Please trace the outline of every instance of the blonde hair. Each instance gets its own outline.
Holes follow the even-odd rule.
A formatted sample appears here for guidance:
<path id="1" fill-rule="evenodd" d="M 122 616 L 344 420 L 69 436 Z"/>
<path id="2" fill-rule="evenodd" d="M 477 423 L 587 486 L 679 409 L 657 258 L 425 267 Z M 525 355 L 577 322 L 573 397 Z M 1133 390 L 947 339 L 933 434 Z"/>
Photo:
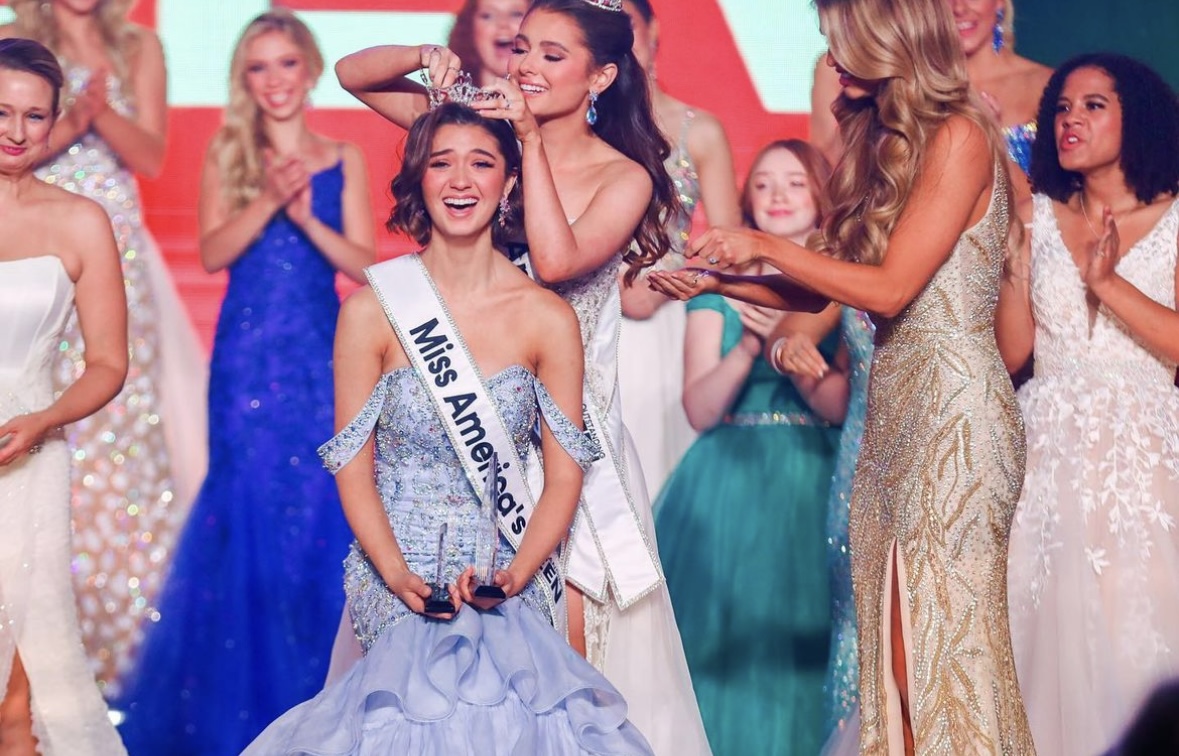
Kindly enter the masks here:
<path id="1" fill-rule="evenodd" d="M 284 34 L 300 49 L 313 80 L 317 80 L 324 70 L 323 57 L 309 28 L 290 11 L 276 9 L 257 16 L 245 28 L 236 43 L 231 61 L 229 79 L 229 101 L 224 111 L 223 124 L 214 136 L 209 147 L 217 162 L 224 198 L 231 210 L 238 210 L 259 195 L 264 179 L 263 150 L 270 145 L 263 127 L 261 110 L 246 87 L 246 50 L 252 41 L 266 34 L 277 32 Z"/>
<path id="2" fill-rule="evenodd" d="M 873 97 L 854 100 L 841 95 L 833 108 L 846 149 L 828 184 L 832 210 L 823 223 L 819 249 L 843 258 L 874 264 L 881 262 L 890 236 L 903 211 L 933 134 L 948 117 L 959 114 L 977 124 L 988 136 L 997 162 L 1003 155 L 997 130 L 972 100 L 963 56 L 952 17 L 944 0 L 816 0 L 833 58 L 854 78 L 877 84 Z"/>
<path id="3" fill-rule="evenodd" d="M 120 79 L 126 81 L 130 74 L 130 65 L 139 49 L 140 37 L 136 26 L 128 20 L 128 13 L 136 0 L 100 0 L 95 13 L 101 35 L 113 68 L 112 73 Z M 61 57 L 60 42 L 60 30 L 50 3 L 43 0 L 10 0 L 10 6 L 16 17 L 15 27 L 18 35 L 39 42 Z M 128 97 L 133 96 L 132 87 L 125 87 Z"/>

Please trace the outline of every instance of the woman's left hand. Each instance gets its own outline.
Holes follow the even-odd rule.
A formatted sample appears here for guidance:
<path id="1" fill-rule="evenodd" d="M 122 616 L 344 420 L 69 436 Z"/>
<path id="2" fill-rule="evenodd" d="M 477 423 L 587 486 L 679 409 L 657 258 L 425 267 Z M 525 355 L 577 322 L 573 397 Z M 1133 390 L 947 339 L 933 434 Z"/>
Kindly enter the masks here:
<path id="1" fill-rule="evenodd" d="M 1087 287 L 1094 292 L 1116 276 L 1116 268 L 1121 256 L 1119 235 L 1112 211 L 1107 206 L 1103 212 L 1102 224 L 1104 232 L 1090 250 L 1083 274 L 1083 280 Z"/>
<path id="2" fill-rule="evenodd" d="M 48 429 L 40 413 L 36 412 L 17 416 L 0 425 L 0 467 L 12 463 L 22 455 L 37 453 Z"/>
<path id="3" fill-rule="evenodd" d="M 740 266 L 763 259 L 766 236 L 763 232 L 745 228 L 712 228 L 692 242 L 685 251 L 686 258 L 699 257 L 709 264 L 722 270 L 734 266 Z"/>
<path id="4" fill-rule="evenodd" d="M 646 281 L 649 288 L 672 299 L 685 301 L 701 294 L 712 292 L 718 290 L 719 282 L 714 271 L 701 268 L 683 268 L 675 271 L 652 270 L 646 277 Z"/>
<path id="5" fill-rule="evenodd" d="M 528 105 L 522 90 L 509 76 L 495 81 L 483 90 L 498 93 L 500 97 L 491 97 L 471 103 L 471 107 L 486 117 L 507 120 L 514 130 L 518 139 L 523 143 L 539 136 L 538 124 Z"/>
<path id="6" fill-rule="evenodd" d="M 746 329 L 758 337 L 764 343 L 779 321 L 785 316 L 786 312 L 743 302 L 739 302 L 735 305 L 741 322 Z"/>
<path id="7" fill-rule="evenodd" d="M 475 596 L 475 589 L 479 586 L 475 581 L 475 567 L 468 567 L 458 578 L 455 585 L 462 601 L 484 611 L 493 609 L 507 599 L 513 597 L 524 587 L 512 572 L 505 570 L 497 570 L 492 583 L 503 590 L 506 598 L 488 598 Z"/>

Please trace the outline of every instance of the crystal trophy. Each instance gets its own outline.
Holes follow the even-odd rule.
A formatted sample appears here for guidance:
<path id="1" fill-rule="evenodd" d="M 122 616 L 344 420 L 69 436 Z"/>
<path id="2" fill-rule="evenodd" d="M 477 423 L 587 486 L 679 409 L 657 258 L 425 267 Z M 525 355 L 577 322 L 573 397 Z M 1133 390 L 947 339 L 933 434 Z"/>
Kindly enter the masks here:
<path id="1" fill-rule="evenodd" d="M 496 570 L 496 559 L 499 542 L 499 520 L 496 504 L 497 497 L 498 455 L 493 451 L 490 457 L 485 485 L 480 501 L 475 540 L 474 595 L 481 598 L 500 599 L 506 598 L 506 594 L 494 581 Z"/>
<path id="2" fill-rule="evenodd" d="M 449 591 L 444 581 L 445 555 L 445 540 L 448 527 L 444 521 L 439 532 L 436 572 L 435 580 L 427 585 L 431 588 L 431 595 L 425 599 L 424 614 L 452 614 L 456 612 L 450 596 Z"/>

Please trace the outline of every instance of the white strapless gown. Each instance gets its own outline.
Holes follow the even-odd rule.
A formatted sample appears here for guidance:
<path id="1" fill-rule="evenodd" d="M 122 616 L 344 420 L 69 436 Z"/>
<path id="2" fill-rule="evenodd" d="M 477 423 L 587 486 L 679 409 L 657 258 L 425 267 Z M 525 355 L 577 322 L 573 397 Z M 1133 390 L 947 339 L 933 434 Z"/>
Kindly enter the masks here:
<path id="1" fill-rule="evenodd" d="M 19 653 L 30 682 L 33 726 L 42 756 L 118 756 L 126 753 L 112 724 L 83 650 L 70 574 L 70 456 L 61 435 L 44 440 L 41 451 L 0 469 L 0 680 L 9 680 L 14 654 Z M 46 256 L 0 262 L 0 382 L 0 421 L 48 406 L 54 397 L 52 374 L 61 334 L 73 309 L 73 286 L 58 257 Z"/>
<path id="2" fill-rule="evenodd" d="M 1017 392 L 1027 432 L 1026 478 L 1010 536 L 1008 576 L 1011 633 L 1019 682 L 1039 756 L 1092 756 L 1112 746 L 1154 685 L 1179 673 L 1179 391 L 1174 384 L 1176 364 L 1147 350 L 1106 307 L 1099 308 L 1092 326 L 1083 283 L 1057 227 L 1051 200 L 1036 195 L 1032 231 L 1031 288 L 1036 327 L 1034 377 Z M 1153 300 L 1174 309 L 1179 202 L 1174 203 L 1151 232 L 1126 252 L 1117 267 L 1117 272 Z"/>

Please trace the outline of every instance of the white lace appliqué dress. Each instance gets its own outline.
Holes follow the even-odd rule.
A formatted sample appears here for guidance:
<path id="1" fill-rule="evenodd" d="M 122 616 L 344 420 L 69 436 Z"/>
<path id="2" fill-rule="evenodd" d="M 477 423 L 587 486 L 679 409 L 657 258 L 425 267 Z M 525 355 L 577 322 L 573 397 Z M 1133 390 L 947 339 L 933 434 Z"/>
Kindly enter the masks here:
<path id="1" fill-rule="evenodd" d="M 1051 200 L 1036 195 L 1032 231 L 1031 286 L 1035 322 L 1035 376 L 1018 392 L 1027 432 L 1026 478 L 1011 536 L 1008 574 L 1011 630 L 1020 684 L 1038 753 L 1083 756 L 1102 752 L 1115 741 L 1153 685 L 1179 672 L 1179 426 L 1179 390 L 1174 386 L 1176 364 L 1153 354 L 1103 305 L 1090 328 L 1085 286 L 1058 229 Z M 1155 228 L 1125 254 L 1116 271 L 1152 299 L 1169 308 L 1175 308 L 1176 241 L 1179 230 L 1179 200 L 1168 209 Z"/>

